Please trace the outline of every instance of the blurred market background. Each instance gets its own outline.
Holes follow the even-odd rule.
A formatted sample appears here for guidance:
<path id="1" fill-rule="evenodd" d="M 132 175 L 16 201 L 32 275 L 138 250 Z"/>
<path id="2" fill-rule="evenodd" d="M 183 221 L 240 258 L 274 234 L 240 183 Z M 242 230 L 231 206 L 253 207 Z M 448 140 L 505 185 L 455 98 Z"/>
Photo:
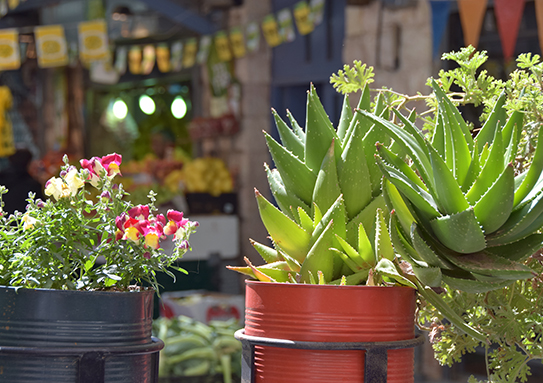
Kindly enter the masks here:
<path id="1" fill-rule="evenodd" d="M 254 197 L 254 187 L 270 198 L 262 163 L 270 161 L 262 129 L 277 137 L 270 111 L 271 106 L 285 119 L 287 107 L 300 123 L 305 120 L 306 91 L 312 81 L 332 120 L 337 122 L 342 99 L 329 84 L 330 75 L 356 59 L 375 67 L 375 88 L 385 85 L 405 94 L 429 93 L 425 80 L 450 64 L 440 60 L 441 54 L 470 44 L 489 53 L 485 69 L 495 77 L 504 78 L 515 65 L 513 57 L 522 52 L 540 54 L 543 37 L 543 0 L 304 0 L 0 0 L 0 172 L 10 169 L 9 157 L 16 152 L 30 154 L 29 174 L 43 186 L 61 162 L 64 152 L 73 160 L 117 152 L 123 154 L 123 184 L 137 202 L 145 202 L 150 189 L 158 193 L 157 205 L 162 209 L 176 207 L 201 224 L 192 241 L 193 249 L 178 263 L 190 273 L 173 282 L 167 275 L 159 281 L 163 284 L 162 301 L 157 303 L 155 333 L 166 340 L 167 347 L 161 357 L 162 376 L 215 374 L 215 380 L 172 380 L 181 382 L 228 381 L 227 375 L 239 376 L 239 348 L 232 336 L 234 330 L 243 326 L 243 280 L 224 266 L 241 264 L 244 256 L 259 262 L 248 238 L 264 242 L 267 234 L 260 220 Z M 452 369 L 440 367 L 433 358 L 429 344 L 417 349 L 416 378 L 418 382 L 465 382 L 470 374 L 484 375 L 483 356 L 475 352 Z M 541 381 L 541 372 L 534 365 L 532 381 Z M 183 352 L 198 349 L 194 356 Z"/>

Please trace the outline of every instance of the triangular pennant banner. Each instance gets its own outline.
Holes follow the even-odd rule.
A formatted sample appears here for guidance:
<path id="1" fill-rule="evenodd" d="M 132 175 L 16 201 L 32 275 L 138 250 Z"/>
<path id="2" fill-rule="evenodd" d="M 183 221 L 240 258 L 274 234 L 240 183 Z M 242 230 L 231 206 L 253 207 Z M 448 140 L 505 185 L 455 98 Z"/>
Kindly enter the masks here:
<path id="1" fill-rule="evenodd" d="M 283 41 L 279 32 L 279 27 L 274 15 L 270 14 L 266 16 L 262 22 L 262 30 L 265 38 L 269 46 L 272 47 L 278 46 Z"/>
<path id="2" fill-rule="evenodd" d="M 146 45 L 143 49 L 143 57 L 141 65 L 141 72 L 142 74 L 147 75 L 151 73 L 153 69 L 155 62 L 156 57 L 155 48 L 153 45 L 149 44 L 150 45 Z"/>
<path id="3" fill-rule="evenodd" d="M 128 54 L 128 63 L 129 71 L 133 74 L 140 74 L 142 70 L 142 51 L 140 47 L 138 46 L 132 46 L 129 51 Z"/>
<path id="4" fill-rule="evenodd" d="M 231 61 L 232 55 L 230 49 L 229 42 L 227 34 L 223 31 L 219 31 L 215 36 L 215 47 L 217 51 L 218 56 L 220 61 Z"/>
<path id="5" fill-rule="evenodd" d="M 432 21 L 432 46 L 433 58 L 437 57 L 439 53 L 439 49 L 447 24 L 450 11 L 451 1 L 433 0 L 430 1 Z"/>
<path id="6" fill-rule="evenodd" d="M 193 66 L 196 62 L 196 57 L 198 49 L 198 44 L 196 38 L 188 38 L 185 42 L 183 49 L 182 58 L 182 68 L 188 68 Z"/>
<path id="7" fill-rule="evenodd" d="M 302 35 L 308 34 L 314 30 L 313 18 L 311 16 L 311 10 L 309 6 L 305 0 L 299 2 L 295 4 L 294 9 L 294 15 L 298 32 Z"/>
<path id="8" fill-rule="evenodd" d="M 519 28 L 525 4 L 524 0 L 494 0 L 494 3 L 497 25 L 501 41 L 503 54 L 505 61 L 509 61 L 514 53 Z"/>
<path id="9" fill-rule="evenodd" d="M 161 43 L 156 46 L 156 56 L 157 66 L 160 72 L 165 73 L 165 72 L 169 72 L 171 67 L 170 62 L 170 51 L 167 44 L 165 43 Z"/>
<path id="10" fill-rule="evenodd" d="M 283 42 L 290 42 L 294 41 L 295 37 L 294 27 L 293 25 L 292 14 L 289 8 L 284 8 L 278 12 L 277 17 L 278 22 L 279 26 L 279 32 Z"/>
<path id="11" fill-rule="evenodd" d="M 170 59 L 171 71 L 180 71 L 182 67 L 183 49 L 183 42 L 181 41 L 174 41 L 171 46 Z"/>
<path id="12" fill-rule="evenodd" d="M 458 0 L 458 4 L 462 27 L 464 35 L 464 42 L 465 46 L 471 45 L 476 48 L 477 48 L 480 36 L 484 16 L 486 12 L 487 0 Z"/>
<path id="13" fill-rule="evenodd" d="M 235 27 L 231 29 L 229 36 L 231 48 L 233 53 L 236 58 L 242 58 L 246 53 L 245 44 L 245 40 L 242 29 L 239 27 Z"/>

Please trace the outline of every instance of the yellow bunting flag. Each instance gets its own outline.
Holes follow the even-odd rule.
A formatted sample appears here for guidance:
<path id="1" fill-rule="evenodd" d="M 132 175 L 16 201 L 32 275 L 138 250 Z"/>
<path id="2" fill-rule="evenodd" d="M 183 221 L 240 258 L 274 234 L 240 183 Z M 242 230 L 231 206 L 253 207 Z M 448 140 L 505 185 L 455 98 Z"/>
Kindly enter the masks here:
<path id="1" fill-rule="evenodd" d="M 262 23 L 262 30 L 265 38 L 267 42 L 270 47 L 274 47 L 282 43 L 281 37 L 279 33 L 279 29 L 278 24 L 273 14 L 268 14 L 264 19 Z"/>
<path id="2" fill-rule="evenodd" d="M 68 64 L 67 45 L 64 32 L 64 28 L 60 25 L 53 25 L 51 26 L 38 26 L 34 28 L 34 31 L 36 39 L 36 44 L 38 63 L 39 67 L 51 67 L 64 66 Z"/>
<path id="3" fill-rule="evenodd" d="M 480 36 L 483 21 L 487 5 L 487 0 L 458 0 L 458 5 L 461 21 L 462 28 L 464 35 L 464 42 L 465 46 L 471 45 L 476 48 L 477 48 Z"/>
<path id="4" fill-rule="evenodd" d="M 5 29 L 0 31 L 0 70 L 14 70 L 19 68 L 21 63 L 20 60 L 20 55 L 18 39 L 18 33 L 16 29 Z"/>
<path id="5" fill-rule="evenodd" d="M 103 20 L 95 20 L 97 21 L 83 22 L 79 23 L 78 27 L 79 37 L 79 49 L 80 57 L 83 62 L 100 61 L 106 60 L 108 57 L 108 43 L 106 22 Z"/>
<path id="6" fill-rule="evenodd" d="M 226 62 L 231 60 L 232 56 L 229 45 L 229 41 L 227 35 L 224 31 L 219 31 L 215 36 L 215 44 L 219 60 Z"/>
<path id="7" fill-rule="evenodd" d="M 156 56 L 157 66 L 160 72 L 165 73 L 165 72 L 169 72 L 171 68 L 170 59 L 170 52 L 167 44 L 165 43 L 161 43 L 156 46 Z"/>
<path id="8" fill-rule="evenodd" d="M 301 1 L 296 3 L 294 7 L 294 15 L 296 24 L 298 31 L 301 35 L 305 35 L 311 33 L 314 28 L 314 24 L 311 17 L 311 9 L 306 1 Z"/>
<path id="9" fill-rule="evenodd" d="M 171 56 L 170 63 L 171 67 L 171 71 L 180 71 L 182 67 L 183 47 L 183 43 L 180 41 L 172 42 L 170 56 Z"/>
<path id="10" fill-rule="evenodd" d="M 0 86 L 0 157 L 6 157 L 14 154 L 16 150 L 15 150 L 13 134 L 12 125 L 7 112 L 8 109 L 11 109 L 12 105 L 12 95 L 10 89 L 6 86 Z"/>
<path id="11" fill-rule="evenodd" d="M 141 73 L 145 75 L 147 75 L 151 73 L 154 67 L 156 58 L 155 47 L 152 45 L 146 45 L 143 50 L 143 59 L 141 65 Z"/>
<path id="12" fill-rule="evenodd" d="M 19 4 L 20 2 L 20 0 L 8 0 L 8 5 L 11 10 L 15 9 Z"/>
<path id="13" fill-rule="evenodd" d="M 197 42 L 196 38 L 191 38 L 185 41 L 183 53 L 182 64 L 183 68 L 186 68 L 191 67 L 195 64 L 196 60 L 197 48 Z"/>
<path id="14" fill-rule="evenodd" d="M 121 46 L 116 49 L 115 56 L 115 68 L 116 72 L 120 75 L 122 75 L 126 72 L 128 51 L 127 46 Z"/>
<path id="15" fill-rule="evenodd" d="M 229 36 L 231 48 L 233 53 L 236 58 L 240 58 L 245 56 L 246 52 L 244 36 L 241 27 L 235 27 L 231 29 Z"/>
<path id="16" fill-rule="evenodd" d="M 140 74 L 142 70 L 142 52 L 139 46 L 132 46 L 129 51 L 128 54 L 128 61 L 129 71 L 133 74 Z"/>

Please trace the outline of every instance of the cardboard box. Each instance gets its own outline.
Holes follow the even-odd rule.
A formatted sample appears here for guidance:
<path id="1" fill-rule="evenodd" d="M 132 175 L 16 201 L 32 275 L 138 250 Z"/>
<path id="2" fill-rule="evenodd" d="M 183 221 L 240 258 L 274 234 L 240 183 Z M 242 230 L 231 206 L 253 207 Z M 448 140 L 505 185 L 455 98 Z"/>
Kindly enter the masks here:
<path id="1" fill-rule="evenodd" d="M 161 315 L 170 318 L 174 316 L 183 315 L 187 316 L 204 323 L 208 323 L 211 320 L 223 320 L 236 319 L 241 327 L 244 325 L 245 299 L 243 295 L 235 295 L 199 290 L 189 290 L 187 291 L 165 292 L 161 294 L 161 301 L 159 306 Z"/>

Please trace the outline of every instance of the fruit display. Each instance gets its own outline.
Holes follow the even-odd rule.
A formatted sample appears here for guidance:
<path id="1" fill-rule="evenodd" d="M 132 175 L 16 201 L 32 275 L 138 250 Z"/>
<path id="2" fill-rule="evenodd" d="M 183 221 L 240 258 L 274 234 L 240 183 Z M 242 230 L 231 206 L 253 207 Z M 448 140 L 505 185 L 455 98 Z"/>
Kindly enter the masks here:
<path id="1" fill-rule="evenodd" d="M 187 193 L 208 193 L 214 196 L 217 196 L 223 193 L 230 193 L 233 189 L 233 182 L 231 174 L 225 164 L 221 159 L 212 157 L 202 157 L 187 163 L 183 169 L 184 176 L 183 181 L 185 185 Z"/>
<path id="2" fill-rule="evenodd" d="M 239 327 L 237 320 L 211 321 L 206 324 L 186 316 L 179 316 L 171 318 L 160 317 L 153 322 L 153 335 L 164 341 L 166 347 L 160 352 L 159 367 L 159 377 L 164 378 L 168 377 L 211 376 L 218 374 L 222 375 L 221 382 L 228 383 L 233 382 L 232 375 L 239 376 L 241 371 L 241 342 L 234 338 L 234 333 Z"/>

